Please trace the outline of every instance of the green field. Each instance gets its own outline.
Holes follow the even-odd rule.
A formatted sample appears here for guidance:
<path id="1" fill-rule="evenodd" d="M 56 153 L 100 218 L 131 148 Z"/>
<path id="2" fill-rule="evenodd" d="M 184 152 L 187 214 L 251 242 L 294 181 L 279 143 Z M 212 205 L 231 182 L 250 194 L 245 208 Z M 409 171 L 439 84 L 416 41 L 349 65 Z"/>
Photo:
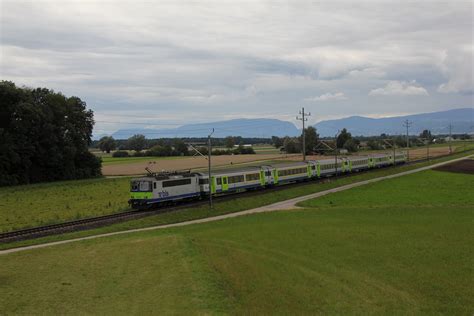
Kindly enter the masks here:
<path id="1" fill-rule="evenodd" d="M 61 222 L 74 219 L 102 215 L 122 211 L 128 208 L 129 188 L 129 178 L 116 178 L 114 179 L 101 179 L 74 181 L 69 181 L 0 188 L 0 231 L 7 231 L 29 227 Z M 287 199 L 312 193 L 338 186 L 375 177 L 391 174 L 429 164 L 433 162 L 395 168 L 379 170 L 329 182 L 324 184 L 316 183 L 312 185 L 275 192 L 264 192 L 257 197 L 243 198 L 215 204 L 215 210 L 209 211 L 207 207 L 193 208 L 126 223 L 113 226 L 105 230 L 120 230 L 125 228 L 149 226 L 159 224 L 176 222 L 238 211 L 269 204 Z M 6 245 L 0 245 L 1 249 Z"/>
<path id="2" fill-rule="evenodd" d="M 56 182 L 0 188 L 0 232 L 60 222 L 68 220 L 113 213 L 128 209 L 128 195 L 130 178 L 123 178 L 107 179 L 102 178 L 98 179 Z"/>
<path id="3" fill-rule="evenodd" d="M 259 214 L 186 227 L 118 236 L 0 256 L 0 305 L 4 314 L 118 314 L 168 313 L 191 314 L 215 313 L 252 314 L 471 314 L 474 309 L 473 271 L 474 253 L 472 243 L 474 232 L 472 228 L 474 199 L 472 188 L 474 176 L 434 171 L 427 171 L 349 190 L 304 203 L 306 210 Z"/>

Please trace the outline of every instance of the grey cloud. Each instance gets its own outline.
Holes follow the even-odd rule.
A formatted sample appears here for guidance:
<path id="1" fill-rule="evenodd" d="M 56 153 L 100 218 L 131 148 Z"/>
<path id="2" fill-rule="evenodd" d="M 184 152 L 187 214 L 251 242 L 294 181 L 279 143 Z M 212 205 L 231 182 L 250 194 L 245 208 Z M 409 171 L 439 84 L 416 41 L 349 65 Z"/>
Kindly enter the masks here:
<path id="1" fill-rule="evenodd" d="M 80 95 L 100 115 L 112 111 L 149 113 L 171 119 L 189 120 L 265 116 L 292 119 L 295 109 L 307 99 L 341 91 L 350 102 L 341 100 L 331 107 L 324 107 L 321 102 L 310 103 L 316 117 L 334 117 L 372 113 L 393 113 L 394 106 L 404 113 L 470 106 L 473 102 L 469 94 L 472 89 L 472 3 L 384 2 L 326 2 L 298 1 L 293 3 L 245 2 L 224 3 L 214 2 L 166 2 L 162 3 L 139 1 L 100 2 L 82 1 L 22 1 L 4 0 L 1 12 L 1 45 L 0 78 L 31 86 L 46 86 L 69 95 Z M 410 82 L 414 80 L 430 94 L 411 103 L 410 99 L 391 94 L 368 97 L 370 90 L 386 87 L 387 82 Z M 98 129 L 105 130 L 111 126 L 98 124 Z"/>

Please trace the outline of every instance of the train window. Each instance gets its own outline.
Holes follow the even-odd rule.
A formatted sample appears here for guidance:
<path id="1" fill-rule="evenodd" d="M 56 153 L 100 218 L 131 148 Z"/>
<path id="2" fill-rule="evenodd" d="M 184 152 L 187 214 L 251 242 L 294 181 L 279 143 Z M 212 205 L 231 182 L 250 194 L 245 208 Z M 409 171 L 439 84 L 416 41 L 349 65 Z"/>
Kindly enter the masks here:
<path id="1" fill-rule="evenodd" d="M 199 183 L 200 185 L 204 185 L 209 183 L 209 179 L 199 179 Z"/>
<path id="2" fill-rule="evenodd" d="M 223 179 L 223 184 L 227 184 L 227 179 L 225 176 Z"/>
<path id="3" fill-rule="evenodd" d="M 244 175 L 238 175 L 236 176 L 229 176 L 228 178 L 228 182 L 229 184 L 242 182 L 246 181 L 244 179 Z"/>
<path id="4" fill-rule="evenodd" d="M 219 185 L 223 184 L 222 183 L 222 179 L 221 178 L 217 178 L 216 180 L 216 184 Z"/>
<path id="5" fill-rule="evenodd" d="M 271 171 L 266 171 L 265 174 L 265 176 L 271 176 Z"/>
<path id="6" fill-rule="evenodd" d="M 260 179 L 260 175 L 259 173 L 255 173 L 253 174 L 249 174 L 245 175 L 246 181 L 255 181 Z"/>
<path id="7" fill-rule="evenodd" d="M 316 170 L 316 166 L 312 165 L 311 168 L 312 170 Z"/>
<path id="8" fill-rule="evenodd" d="M 163 181 L 163 188 L 168 187 L 172 187 L 176 186 L 187 185 L 191 184 L 191 179 L 189 178 L 184 179 L 172 180 L 167 181 Z"/>
<path id="9" fill-rule="evenodd" d="M 136 182 L 132 182 L 132 191 L 139 192 L 150 192 L 151 190 L 151 182 L 147 181 L 134 181 Z"/>
<path id="10" fill-rule="evenodd" d="M 133 192 L 138 192 L 139 190 L 139 182 L 137 181 L 133 181 L 131 182 L 131 186 L 130 190 Z"/>
<path id="11" fill-rule="evenodd" d="M 157 187 L 157 183 L 155 181 L 153 184 L 154 189 L 158 188 Z"/>

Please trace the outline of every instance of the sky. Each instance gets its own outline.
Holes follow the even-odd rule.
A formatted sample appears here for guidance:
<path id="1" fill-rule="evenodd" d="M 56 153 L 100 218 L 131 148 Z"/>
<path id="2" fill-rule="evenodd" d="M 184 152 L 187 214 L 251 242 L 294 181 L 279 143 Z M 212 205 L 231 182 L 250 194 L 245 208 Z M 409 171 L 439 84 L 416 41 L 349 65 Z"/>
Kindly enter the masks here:
<path id="1" fill-rule="evenodd" d="M 474 106 L 473 61 L 473 1 L 222 1 L 44 1 L 0 0 L 0 80 L 10 80 L 20 86 L 49 88 L 69 96 L 80 96 L 94 112 L 96 121 L 95 135 L 111 133 L 120 128 L 149 127 L 158 128 L 238 118 L 275 118 L 301 124 L 295 118 L 302 106 L 310 113 L 309 123 L 355 115 L 382 117 L 469 107 Z"/>

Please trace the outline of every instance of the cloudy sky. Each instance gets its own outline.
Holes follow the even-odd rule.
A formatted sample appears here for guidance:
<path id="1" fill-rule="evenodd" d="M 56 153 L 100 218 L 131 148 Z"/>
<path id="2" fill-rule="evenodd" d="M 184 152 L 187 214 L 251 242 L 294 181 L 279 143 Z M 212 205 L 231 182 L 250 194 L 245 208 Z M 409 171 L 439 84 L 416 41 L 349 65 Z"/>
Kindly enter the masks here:
<path id="1" fill-rule="evenodd" d="M 81 97 L 96 114 L 96 134 L 112 132 L 121 127 L 137 127 L 130 123 L 153 123 L 152 127 L 170 127 L 181 124 L 235 118 L 275 118 L 296 122 L 295 117 L 302 105 L 312 113 L 310 123 L 326 119 L 358 115 L 376 117 L 434 111 L 473 106 L 473 1 L 467 1 L 276 1 L 65 1 L 42 1 L 0 0 L 1 35 L 0 78 L 31 87 L 41 86 Z"/>

